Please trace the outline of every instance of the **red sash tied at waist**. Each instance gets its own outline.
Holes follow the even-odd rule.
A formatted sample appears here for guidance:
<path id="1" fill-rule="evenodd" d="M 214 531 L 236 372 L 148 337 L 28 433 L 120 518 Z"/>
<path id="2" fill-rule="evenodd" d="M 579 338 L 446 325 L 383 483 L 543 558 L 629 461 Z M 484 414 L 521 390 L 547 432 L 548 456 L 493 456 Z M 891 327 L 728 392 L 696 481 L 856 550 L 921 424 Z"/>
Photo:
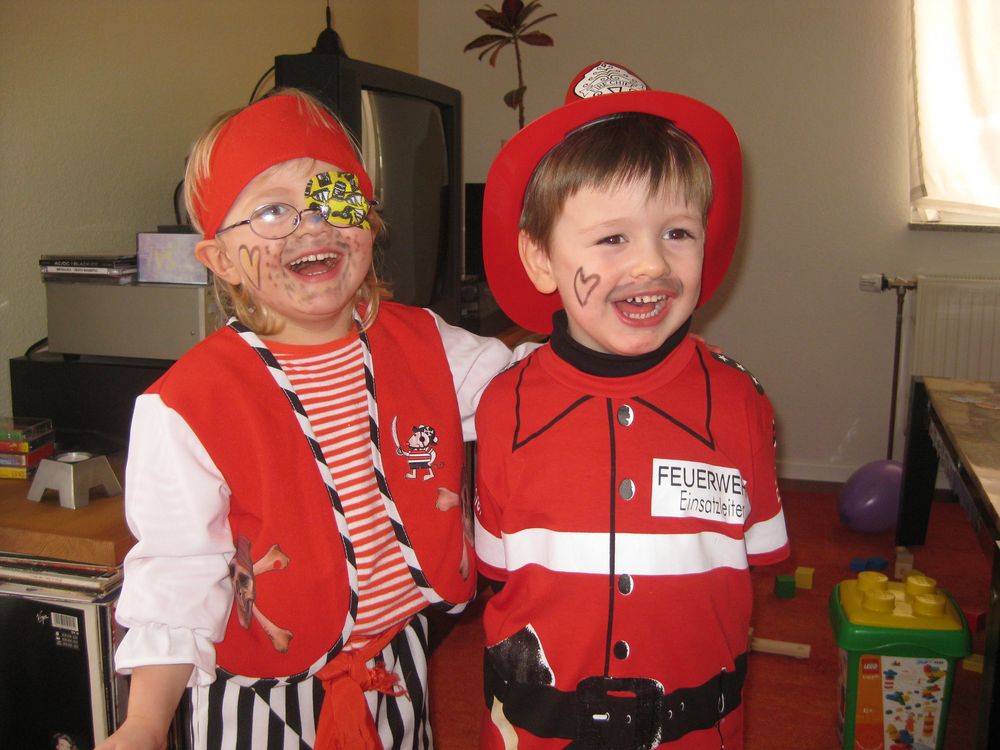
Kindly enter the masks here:
<path id="1" fill-rule="evenodd" d="M 360 649 L 341 652 L 317 673 L 326 692 L 317 727 L 315 750 L 384 750 L 364 695 L 366 691 L 373 690 L 395 696 L 406 695 L 406 689 L 397 686 L 398 675 L 387 672 L 381 665 L 369 670 L 367 663 L 383 650 L 408 624 L 408 620 L 389 629 Z"/>

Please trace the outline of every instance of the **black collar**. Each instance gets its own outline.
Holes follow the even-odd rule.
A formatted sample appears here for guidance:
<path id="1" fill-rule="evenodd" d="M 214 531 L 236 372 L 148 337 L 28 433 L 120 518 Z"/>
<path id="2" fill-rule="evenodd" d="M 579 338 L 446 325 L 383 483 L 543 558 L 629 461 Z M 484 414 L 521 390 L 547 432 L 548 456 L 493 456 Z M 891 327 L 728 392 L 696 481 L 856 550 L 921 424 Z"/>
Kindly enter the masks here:
<path id="1" fill-rule="evenodd" d="M 591 349 L 574 340 L 568 333 L 568 322 L 565 310 L 559 310 L 553 314 L 553 330 L 551 336 L 551 349 L 558 357 L 579 370 L 587 374 L 602 377 L 622 377 L 634 375 L 644 372 L 659 364 L 683 341 L 689 330 L 691 323 L 691 317 L 656 350 L 638 356 L 628 356 L 599 352 Z"/>

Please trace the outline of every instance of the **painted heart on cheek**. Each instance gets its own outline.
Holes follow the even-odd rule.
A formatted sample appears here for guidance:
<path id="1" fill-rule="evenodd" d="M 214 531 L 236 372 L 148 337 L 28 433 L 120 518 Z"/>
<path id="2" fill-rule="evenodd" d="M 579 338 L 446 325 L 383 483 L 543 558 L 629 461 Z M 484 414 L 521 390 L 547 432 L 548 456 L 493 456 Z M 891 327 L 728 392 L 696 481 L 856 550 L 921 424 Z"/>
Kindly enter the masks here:
<path id="1" fill-rule="evenodd" d="M 581 267 L 577 269 L 574 279 L 574 290 L 580 306 L 585 306 L 592 293 L 600 281 L 600 276 L 597 274 L 586 275 Z"/>
<path id="2" fill-rule="evenodd" d="M 260 289 L 261 269 L 261 252 L 259 247 L 255 247 L 251 249 L 244 245 L 240 247 L 240 263 L 254 287 Z"/>

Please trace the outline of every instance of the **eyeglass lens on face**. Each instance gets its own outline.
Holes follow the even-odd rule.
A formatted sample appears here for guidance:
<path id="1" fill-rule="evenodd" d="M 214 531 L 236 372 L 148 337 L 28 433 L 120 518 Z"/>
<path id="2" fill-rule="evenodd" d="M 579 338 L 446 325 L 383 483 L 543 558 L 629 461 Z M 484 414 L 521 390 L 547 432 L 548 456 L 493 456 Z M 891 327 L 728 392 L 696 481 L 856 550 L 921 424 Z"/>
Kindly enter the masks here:
<path id="1" fill-rule="evenodd" d="M 240 226 L 248 225 L 253 232 L 264 239 L 281 239 L 292 234 L 303 219 L 311 226 L 325 221 L 328 212 L 321 207 L 309 207 L 300 211 L 288 204 L 280 203 L 273 203 L 260 206 L 253 211 L 248 219 L 233 224 L 216 231 L 217 235 Z"/>
<path id="2" fill-rule="evenodd" d="M 248 219 L 217 230 L 216 235 L 244 225 L 249 225 L 253 232 L 264 239 L 282 239 L 292 234 L 303 220 L 309 226 L 315 226 L 325 222 L 337 227 L 348 228 L 362 225 L 367 215 L 367 210 L 358 221 L 358 212 L 342 212 L 347 215 L 332 211 L 329 206 L 311 206 L 300 211 L 286 203 L 273 203 L 260 206 L 253 211 Z"/>
<path id="3" fill-rule="evenodd" d="M 293 233 L 301 222 L 305 221 L 308 226 L 317 226 L 326 220 L 326 212 L 320 207 L 310 207 L 299 211 L 287 204 L 278 203 L 261 206 L 250 215 L 250 229 L 263 238 L 272 239 L 281 239 Z"/>

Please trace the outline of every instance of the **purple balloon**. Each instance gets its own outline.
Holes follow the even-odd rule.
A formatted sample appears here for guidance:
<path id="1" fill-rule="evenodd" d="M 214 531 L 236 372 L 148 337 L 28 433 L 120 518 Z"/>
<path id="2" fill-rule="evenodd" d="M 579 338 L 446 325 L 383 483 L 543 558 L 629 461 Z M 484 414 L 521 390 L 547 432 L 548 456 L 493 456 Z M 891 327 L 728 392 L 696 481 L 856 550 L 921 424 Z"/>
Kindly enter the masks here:
<path id="1" fill-rule="evenodd" d="M 873 533 L 886 531 L 895 528 L 897 521 L 902 482 L 902 464 L 896 461 L 886 460 L 878 460 L 862 466 L 851 475 L 840 491 L 838 507 L 841 521 L 850 528 L 860 532 Z"/>

